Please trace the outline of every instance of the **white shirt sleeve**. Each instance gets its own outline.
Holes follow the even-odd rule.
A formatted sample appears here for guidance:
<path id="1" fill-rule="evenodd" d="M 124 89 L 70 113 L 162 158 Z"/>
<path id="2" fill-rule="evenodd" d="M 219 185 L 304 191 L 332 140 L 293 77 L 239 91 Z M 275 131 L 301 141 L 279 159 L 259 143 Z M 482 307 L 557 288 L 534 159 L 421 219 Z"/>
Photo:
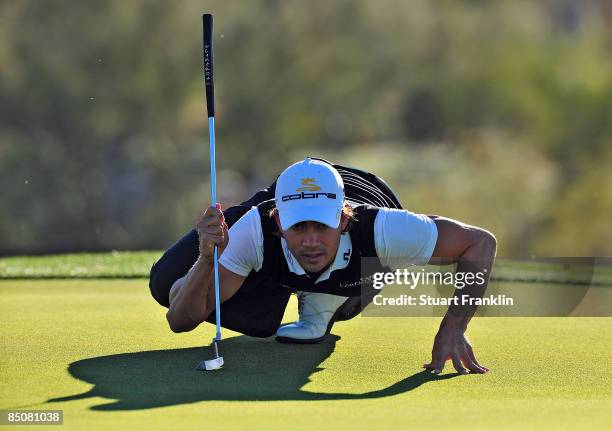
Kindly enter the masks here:
<path id="1" fill-rule="evenodd" d="M 263 263 L 263 235 L 260 216 L 256 207 L 253 207 L 229 228 L 229 241 L 227 246 L 219 258 L 219 263 L 232 272 L 245 277 L 253 270 L 258 272 L 261 268 Z"/>
<path id="2" fill-rule="evenodd" d="M 385 208 L 380 208 L 375 219 L 374 234 L 376 252 L 383 265 L 388 266 L 392 269 L 397 269 L 403 266 L 416 265 L 425 265 L 430 260 L 437 240 L 438 232 L 434 221 L 425 215 L 417 214 L 404 210 Z"/>

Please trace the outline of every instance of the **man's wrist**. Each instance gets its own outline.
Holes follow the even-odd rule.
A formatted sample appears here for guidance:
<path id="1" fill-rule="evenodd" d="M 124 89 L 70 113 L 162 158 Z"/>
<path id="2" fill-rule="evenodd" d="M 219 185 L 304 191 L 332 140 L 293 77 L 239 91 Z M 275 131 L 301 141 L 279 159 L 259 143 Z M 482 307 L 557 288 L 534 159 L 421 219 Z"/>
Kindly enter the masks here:
<path id="1" fill-rule="evenodd" d="M 445 328 L 452 328 L 459 329 L 465 331 L 470 320 L 470 317 L 463 315 L 455 315 L 447 312 L 442 321 L 440 325 L 440 329 Z"/>
<path id="2" fill-rule="evenodd" d="M 214 257 L 212 256 L 205 256 L 200 254 L 198 257 L 194 266 L 197 266 L 198 268 L 207 269 L 214 266 Z"/>

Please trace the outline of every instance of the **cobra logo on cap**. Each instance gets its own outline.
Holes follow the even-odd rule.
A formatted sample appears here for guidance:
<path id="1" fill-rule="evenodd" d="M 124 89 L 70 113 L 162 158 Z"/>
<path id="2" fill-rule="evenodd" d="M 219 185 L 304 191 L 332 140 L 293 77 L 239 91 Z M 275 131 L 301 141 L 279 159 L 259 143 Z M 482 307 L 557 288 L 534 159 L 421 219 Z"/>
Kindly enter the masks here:
<path id="1" fill-rule="evenodd" d="M 310 192 L 317 191 L 321 190 L 321 187 L 313 183 L 317 180 L 314 178 L 305 178 L 301 179 L 301 185 L 303 186 L 296 189 L 297 192 L 310 191 Z"/>
<path id="2" fill-rule="evenodd" d="M 320 192 L 321 188 L 318 184 L 314 184 L 316 180 L 315 178 L 301 178 L 301 186 L 296 189 L 297 194 L 285 195 L 281 197 L 281 202 L 304 199 L 316 199 L 322 197 L 330 199 L 336 199 L 336 194 L 334 193 Z M 316 193 L 304 193 L 306 192 L 318 192 Z"/>

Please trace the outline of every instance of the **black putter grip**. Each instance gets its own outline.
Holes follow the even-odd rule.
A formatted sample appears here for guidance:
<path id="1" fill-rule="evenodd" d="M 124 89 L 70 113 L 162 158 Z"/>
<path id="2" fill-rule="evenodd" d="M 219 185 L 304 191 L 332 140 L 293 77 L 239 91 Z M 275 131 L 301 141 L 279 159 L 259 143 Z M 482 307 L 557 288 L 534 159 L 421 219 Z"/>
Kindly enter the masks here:
<path id="1" fill-rule="evenodd" d="M 213 57 L 212 29 L 213 25 L 213 16 L 210 14 L 203 14 L 203 56 L 204 78 L 208 117 L 214 117 L 214 90 Z"/>

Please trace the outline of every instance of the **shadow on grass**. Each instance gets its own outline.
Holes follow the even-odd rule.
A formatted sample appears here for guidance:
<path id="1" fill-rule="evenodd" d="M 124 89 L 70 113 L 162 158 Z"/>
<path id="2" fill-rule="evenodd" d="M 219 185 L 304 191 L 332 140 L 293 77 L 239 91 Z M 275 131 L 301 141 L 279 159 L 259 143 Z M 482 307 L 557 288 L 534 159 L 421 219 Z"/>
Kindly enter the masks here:
<path id="1" fill-rule="evenodd" d="M 223 370 L 212 372 L 195 371 L 195 367 L 200 361 L 211 357 L 211 350 L 207 347 L 139 352 L 114 355 L 81 360 L 71 364 L 67 370 L 73 377 L 95 385 L 92 389 L 84 393 L 50 399 L 46 402 L 63 402 L 94 397 L 102 397 L 117 400 L 112 403 L 93 406 L 93 410 L 106 411 L 143 409 L 216 400 L 228 401 L 321 400 L 342 400 L 380 398 L 403 393 L 414 389 L 427 382 L 452 378 L 459 374 L 449 374 L 437 376 L 425 371 L 414 374 L 386 388 L 360 394 L 338 393 L 314 393 L 301 390 L 312 373 L 323 370 L 317 366 L 332 353 L 340 337 L 331 334 L 323 343 L 311 345 L 280 344 L 271 339 L 259 339 L 243 336 L 227 339 L 220 344 L 226 364 Z"/>

